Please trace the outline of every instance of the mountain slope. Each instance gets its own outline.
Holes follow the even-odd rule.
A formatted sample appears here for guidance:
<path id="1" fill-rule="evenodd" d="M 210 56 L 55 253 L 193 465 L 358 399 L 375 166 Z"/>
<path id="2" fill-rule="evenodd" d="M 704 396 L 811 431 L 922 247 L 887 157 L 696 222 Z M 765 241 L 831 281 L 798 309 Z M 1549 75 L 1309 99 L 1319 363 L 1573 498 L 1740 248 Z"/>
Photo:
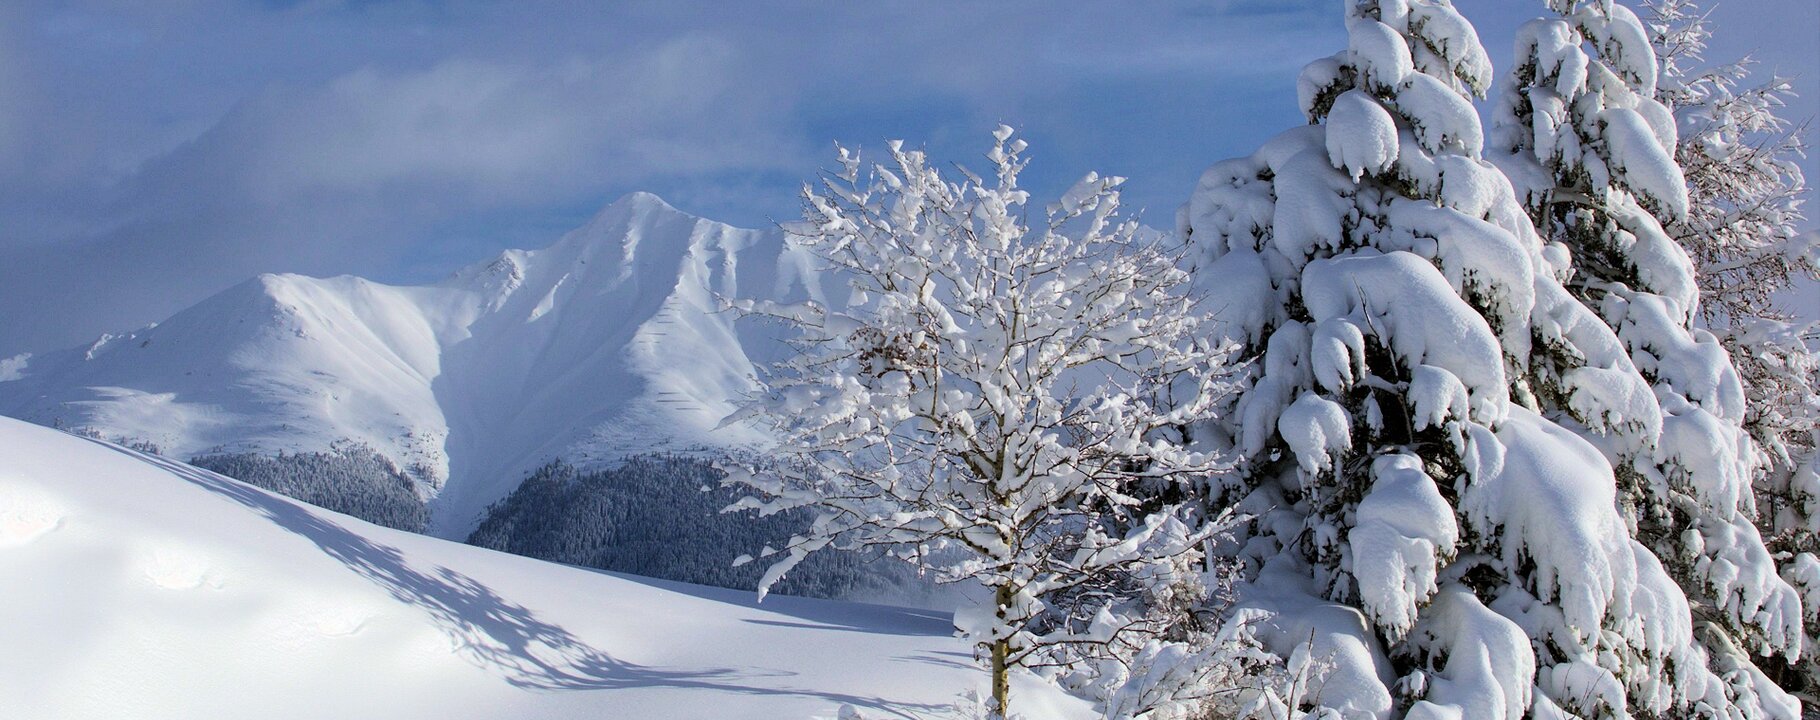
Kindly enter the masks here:
<path id="1" fill-rule="evenodd" d="M 216 295 L 155 326 L 84 347 L 35 357 L 0 381 L 0 414 L 107 436 L 149 441 L 176 458 L 210 452 L 310 451 L 348 440 L 371 447 L 414 478 L 432 510 L 431 530 L 444 537 L 465 538 L 487 505 L 505 495 L 532 469 L 556 457 L 585 467 L 632 453 L 749 444 L 759 440 L 736 429 L 713 430 L 753 372 L 747 351 L 781 348 L 761 326 L 740 324 L 717 310 L 717 295 L 796 299 L 820 294 L 818 278 L 778 232 L 743 230 L 689 216 L 647 193 L 624 197 L 546 250 L 507 252 L 429 287 L 392 287 L 352 277 L 322 279 L 268 274 Z"/>
<path id="2" fill-rule="evenodd" d="M 751 603 L 751 594 L 612 575 L 553 565 L 373 526 L 173 462 L 6 419 L 0 421 L 0 619 L 0 693 L 13 716 L 40 718 L 346 717 L 351 718 L 833 718 L 841 704 L 852 704 L 870 717 L 943 717 L 943 707 L 983 679 L 944 617 L 921 611 L 788 598 Z M 1086 705 L 1026 676 L 1016 690 L 1033 718 L 1088 717 Z"/>

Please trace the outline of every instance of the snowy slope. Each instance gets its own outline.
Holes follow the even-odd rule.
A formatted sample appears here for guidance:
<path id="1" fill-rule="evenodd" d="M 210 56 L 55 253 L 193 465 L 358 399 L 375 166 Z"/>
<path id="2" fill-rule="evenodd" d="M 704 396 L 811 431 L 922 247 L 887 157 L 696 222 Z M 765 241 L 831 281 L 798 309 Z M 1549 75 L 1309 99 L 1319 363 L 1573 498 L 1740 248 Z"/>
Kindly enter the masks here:
<path id="1" fill-rule="evenodd" d="M 0 691 L 9 717 L 142 719 L 216 717 L 307 718 L 832 718 L 845 703 L 873 718 L 942 717 L 959 694 L 984 680 L 945 617 L 922 611 L 787 598 L 753 604 L 751 594 L 612 575 L 553 565 L 382 528 L 312 507 L 193 468 L 11 420 L 0 419 L 0 607 Z M 1018 677 L 1018 701 L 1033 718 L 1088 717 L 1087 706 L 1030 677 Z"/>
<path id="2" fill-rule="evenodd" d="M 321 450 L 343 439 L 367 444 L 409 473 L 432 502 L 432 530 L 441 536 L 464 538 L 487 505 L 507 494 L 528 471 L 557 456 L 583 465 L 636 452 L 752 443 L 757 438 L 714 428 L 753 370 L 746 352 L 781 348 L 762 327 L 739 324 L 717 310 L 716 295 L 795 299 L 820 291 L 815 276 L 779 233 L 738 229 L 683 214 L 648 193 L 623 197 L 548 249 L 506 252 L 430 287 L 391 287 L 351 277 L 262 276 L 201 302 L 153 327 L 76 349 L 29 358 L 0 379 L 0 414 L 156 444 L 170 457 L 186 458 L 209 451 L 258 452 Z"/>

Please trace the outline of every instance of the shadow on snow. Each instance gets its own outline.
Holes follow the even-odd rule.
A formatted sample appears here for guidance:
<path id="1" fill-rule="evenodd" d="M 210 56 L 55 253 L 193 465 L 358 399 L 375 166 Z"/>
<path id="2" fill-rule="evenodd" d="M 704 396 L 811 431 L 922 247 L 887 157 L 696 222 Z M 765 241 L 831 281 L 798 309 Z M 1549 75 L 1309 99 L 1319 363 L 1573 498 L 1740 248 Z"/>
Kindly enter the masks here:
<path id="1" fill-rule="evenodd" d="M 762 695 L 792 695 L 817 697 L 910 718 L 942 706 L 893 702 L 885 699 L 814 690 L 754 686 L 739 681 L 793 674 L 784 672 L 744 671 L 727 668 L 671 669 L 646 666 L 617 659 L 559 626 L 543 620 L 528 608 L 505 599 L 485 584 L 457 571 L 439 566 L 425 570 L 412 565 L 400 549 L 368 539 L 320 516 L 301 503 L 266 493 L 223 476 L 166 458 L 146 454 L 90 438 L 99 445 L 160 467 L 181 479 L 260 513 L 278 526 L 312 541 L 321 551 L 383 589 L 399 601 L 421 609 L 456 641 L 460 653 L 479 666 L 498 673 L 513 686 L 543 690 L 602 690 L 662 687 Z"/>
<path id="2" fill-rule="evenodd" d="M 771 594 L 762 603 L 757 600 L 755 591 L 701 585 L 571 565 L 580 570 L 601 574 L 663 590 L 756 610 L 789 618 L 774 620 L 748 618 L 742 621 L 751 624 L 816 630 L 909 636 L 953 636 L 954 630 L 951 613 L 932 610 L 888 605 Z"/>

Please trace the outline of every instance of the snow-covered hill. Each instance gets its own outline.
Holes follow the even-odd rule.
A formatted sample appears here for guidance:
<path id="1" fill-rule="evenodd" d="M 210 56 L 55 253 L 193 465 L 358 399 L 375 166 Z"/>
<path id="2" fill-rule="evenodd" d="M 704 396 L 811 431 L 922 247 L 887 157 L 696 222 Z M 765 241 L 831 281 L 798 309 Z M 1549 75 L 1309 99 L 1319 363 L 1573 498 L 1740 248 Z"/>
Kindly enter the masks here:
<path id="1" fill-rule="evenodd" d="M 847 703 L 869 718 L 942 717 L 960 693 L 984 680 L 946 617 L 923 611 L 777 597 L 755 605 L 750 594 L 606 574 L 550 564 L 373 526 L 177 463 L 7 419 L 0 423 L 0 642 L 0 694 L 8 717 L 35 718 L 485 718 L 832 718 Z M 1032 718 L 1087 717 L 1087 706 L 1028 676 L 1014 690 Z"/>
<path id="2" fill-rule="evenodd" d="M 781 232 L 744 230 L 682 214 L 651 194 L 625 196 L 546 250 L 507 252 L 429 287 L 393 287 L 351 277 L 260 276 L 141 331 L 104 338 L 89 346 L 14 361 L 0 377 L 0 414 L 117 438 L 149 441 L 177 459 L 214 451 L 266 453 L 324 449 L 341 440 L 369 445 L 411 475 L 432 505 L 432 533 L 464 538 L 487 505 L 505 495 L 532 469 L 557 456 L 581 466 L 639 452 L 749 443 L 756 439 L 732 429 L 713 431 L 752 372 L 750 353 L 780 347 L 760 325 L 740 323 L 717 310 L 716 295 L 796 299 L 821 290 L 805 256 L 787 247 Z"/>

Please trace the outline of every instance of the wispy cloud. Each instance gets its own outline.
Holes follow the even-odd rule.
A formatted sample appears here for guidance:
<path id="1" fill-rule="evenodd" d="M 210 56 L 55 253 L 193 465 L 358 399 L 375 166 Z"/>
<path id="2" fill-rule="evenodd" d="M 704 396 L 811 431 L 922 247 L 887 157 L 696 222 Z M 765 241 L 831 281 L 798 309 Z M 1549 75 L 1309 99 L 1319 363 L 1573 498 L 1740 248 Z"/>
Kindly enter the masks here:
<path id="1" fill-rule="evenodd" d="M 256 272 L 358 273 L 394 280 L 421 280 L 505 246 L 541 245 L 612 197 L 638 188 L 656 191 L 689 210 L 749 226 L 795 212 L 794 186 L 824 164 L 831 140 L 870 146 L 900 136 L 955 160 L 975 156 L 987 129 L 1001 121 L 1022 126 L 1037 148 L 1031 180 L 1053 189 L 1091 168 L 1131 176 L 1129 201 L 1164 226 L 1202 168 L 1295 123 L 1293 79 L 1298 66 L 1343 46 L 1337 0 L 1159 0 L 1145 3 L 967 2 L 541 2 L 296 0 L 249 3 L 215 0 L 145 3 L 88 1 L 0 5 L 0 311 L 0 355 L 72 343 L 101 332 L 151 321 Z"/>

